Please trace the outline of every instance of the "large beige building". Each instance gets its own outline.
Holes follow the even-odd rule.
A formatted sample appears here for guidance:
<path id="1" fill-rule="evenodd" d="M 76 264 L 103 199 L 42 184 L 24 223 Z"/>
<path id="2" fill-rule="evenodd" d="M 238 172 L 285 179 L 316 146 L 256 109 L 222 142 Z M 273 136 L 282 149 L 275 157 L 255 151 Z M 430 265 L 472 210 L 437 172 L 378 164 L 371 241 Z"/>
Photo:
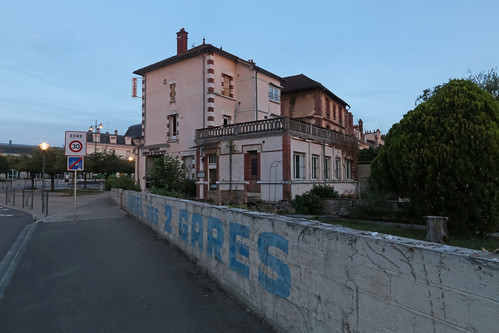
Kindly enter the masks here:
<path id="1" fill-rule="evenodd" d="M 137 150 L 136 171 L 142 189 L 146 188 L 144 176 L 153 163 L 156 156 L 167 154 L 176 156 L 189 168 L 189 176 L 196 180 L 198 198 L 212 200 L 216 202 L 256 200 L 273 201 L 286 200 L 311 189 L 314 184 L 331 184 L 341 193 L 355 193 L 357 184 L 354 180 L 356 139 L 350 135 L 353 131 L 351 115 L 347 110 L 347 104 L 329 91 L 322 96 L 324 100 L 324 116 L 329 109 L 331 119 L 320 119 L 306 110 L 310 98 L 304 89 L 286 91 L 286 82 L 291 83 L 294 77 L 282 78 L 258 66 L 251 60 L 244 60 L 210 44 L 205 44 L 187 49 L 187 32 L 182 28 L 177 34 L 177 54 L 167 59 L 135 71 L 142 79 L 142 141 Z M 299 101 L 292 106 L 292 100 Z"/>

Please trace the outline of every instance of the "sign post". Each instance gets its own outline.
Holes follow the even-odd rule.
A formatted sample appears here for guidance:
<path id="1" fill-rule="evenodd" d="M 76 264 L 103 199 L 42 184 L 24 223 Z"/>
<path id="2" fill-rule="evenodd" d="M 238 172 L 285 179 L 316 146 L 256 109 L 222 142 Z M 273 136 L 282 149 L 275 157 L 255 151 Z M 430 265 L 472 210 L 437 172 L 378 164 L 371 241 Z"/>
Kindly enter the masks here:
<path id="1" fill-rule="evenodd" d="M 67 166 L 69 171 L 74 171 L 74 179 L 73 183 L 74 189 L 74 198 L 73 217 L 73 221 L 76 221 L 76 216 L 77 198 L 76 194 L 77 176 L 77 171 L 84 171 L 84 156 L 86 156 L 86 132 L 78 131 L 65 131 L 65 154 L 68 158 L 68 162 Z"/>

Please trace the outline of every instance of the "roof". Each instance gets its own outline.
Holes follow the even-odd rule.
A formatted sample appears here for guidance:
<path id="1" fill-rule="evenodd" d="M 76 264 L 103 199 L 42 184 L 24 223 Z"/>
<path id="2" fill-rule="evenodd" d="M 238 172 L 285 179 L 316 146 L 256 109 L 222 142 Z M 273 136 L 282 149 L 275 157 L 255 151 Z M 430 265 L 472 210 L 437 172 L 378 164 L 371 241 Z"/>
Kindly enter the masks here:
<path id="1" fill-rule="evenodd" d="M 254 62 L 247 61 L 240 58 L 232 54 L 214 46 L 210 44 L 203 44 L 196 47 L 190 49 L 186 52 L 182 54 L 173 56 L 158 62 L 145 67 L 138 69 L 132 73 L 142 76 L 150 72 L 184 60 L 199 56 L 203 54 L 212 52 L 234 61 L 242 62 L 253 68 L 258 72 L 262 73 L 277 80 L 282 81 L 282 77 L 276 75 L 260 67 L 256 66 Z"/>
<path id="2" fill-rule="evenodd" d="M 37 145 L 16 144 L 10 143 L 0 143 L 0 155 L 20 155 L 24 154 L 31 155 L 35 153 L 36 151 L 40 149 L 41 148 Z M 50 146 L 50 149 L 62 149 L 64 148 L 54 146 Z"/>
<path id="3" fill-rule="evenodd" d="M 126 145 L 125 139 L 125 135 L 119 135 L 108 133 L 95 133 L 91 131 L 87 131 L 87 143 L 94 143 L 93 138 L 93 134 L 100 134 L 100 141 L 98 141 L 98 143 L 105 144 L 109 144 Z M 110 136 L 116 136 L 116 143 L 111 143 L 110 138 Z"/>
<path id="4" fill-rule="evenodd" d="M 282 94 L 291 93 L 302 91 L 319 89 L 324 91 L 324 92 L 332 97 L 332 98 L 346 106 L 350 107 L 348 103 L 347 103 L 321 84 L 321 83 L 311 79 L 303 74 L 298 75 L 290 76 L 283 78 L 283 85 Z"/>
<path id="5" fill-rule="evenodd" d="M 15 155 L 28 154 L 30 155 L 34 153 L 39 147 L 36 145 L 13 144 L 11 143 L 5 144 L 7 143 L 0 143 L 0 155 Z"/>
<path id="6" fill-rule="evenodd" d="M 142 125 L 140 124 L 130 125 L 129 127 L 125 134 L 125 136 L 131 137 L 132 139 L 139 138 L 142 136 Z"/>

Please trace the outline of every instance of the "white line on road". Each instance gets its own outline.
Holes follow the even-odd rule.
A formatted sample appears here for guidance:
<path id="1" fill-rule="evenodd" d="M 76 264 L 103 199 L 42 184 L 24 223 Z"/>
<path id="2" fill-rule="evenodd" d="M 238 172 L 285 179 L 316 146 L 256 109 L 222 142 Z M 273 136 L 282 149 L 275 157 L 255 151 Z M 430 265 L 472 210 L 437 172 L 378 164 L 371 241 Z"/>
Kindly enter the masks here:
<path id="1" fill-rule="evenodd" d="M 7 287 L 9 282 L 13 275 L 17 266 L 20 261 L 24 251 L 38 223 L 35 222 L 25 226 L 21 233 L 4 258 L 0 264 L 0 300 L 3 299 L 4 292 Z"/>

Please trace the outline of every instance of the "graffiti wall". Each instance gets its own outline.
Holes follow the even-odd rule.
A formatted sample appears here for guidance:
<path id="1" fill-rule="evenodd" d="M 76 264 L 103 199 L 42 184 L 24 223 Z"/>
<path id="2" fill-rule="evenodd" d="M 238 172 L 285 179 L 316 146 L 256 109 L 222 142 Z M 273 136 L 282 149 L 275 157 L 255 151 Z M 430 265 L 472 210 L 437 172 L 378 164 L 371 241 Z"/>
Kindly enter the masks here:
<path id="1" fill-rule="evenodd" d="M 311 221 L 271 215 L 130 191 L 113 190 L 113 198 L 121 207 L 149 226 L 203 268 L 224 288 L 281 332 L 497 332 L 497 314 L 499 310 L 499 255 L 486 253 L 374 233 L 358 231 Z"/>

